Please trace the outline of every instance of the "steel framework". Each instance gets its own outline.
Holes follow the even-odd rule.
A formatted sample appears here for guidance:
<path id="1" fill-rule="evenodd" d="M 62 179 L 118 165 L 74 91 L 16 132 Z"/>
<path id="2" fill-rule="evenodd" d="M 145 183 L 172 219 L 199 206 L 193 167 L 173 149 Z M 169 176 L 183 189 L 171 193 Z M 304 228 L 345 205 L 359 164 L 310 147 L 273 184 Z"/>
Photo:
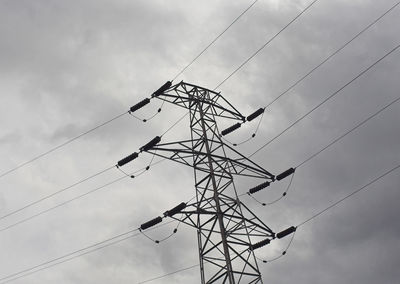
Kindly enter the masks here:
<path id="1" fill-rule="evenodd" d="M 152 95 L 153 98 L 157 98 L 189 110 L 190 116 L 191 139 L 168 143 L 159 143 L 144 151 L 187 165 L 194 168 L 196 199 L 193 203 L 187 205 L 177 214 L 164 213 L 164 215 L 173 218 L 196 228 L 197 233 L 201 280 L 201 284 L 210 283 L 263 283 L 258 265 L 253 251 L 260 243 L 265 244 L 275 237 L 274 232 L 255 215 L 238 197 L 233 177 L 237 175 L 258 178 L 271 182 L 275 180 L 275 176 L 223 142 L 217 126 L 216 117 L 240 121 L 244 121 L 245 117 L 224 98 L 219 93 L 191 84 L 180 82 Z"/>

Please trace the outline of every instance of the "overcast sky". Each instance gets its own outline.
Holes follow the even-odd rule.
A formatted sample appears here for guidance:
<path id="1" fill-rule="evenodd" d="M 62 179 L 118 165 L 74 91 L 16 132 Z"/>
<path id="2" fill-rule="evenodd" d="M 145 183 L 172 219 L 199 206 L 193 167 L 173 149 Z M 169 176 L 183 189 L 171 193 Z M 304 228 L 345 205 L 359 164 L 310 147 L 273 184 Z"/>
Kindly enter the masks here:
<path id="1" fill-rule="evenodd" d="M 226 27 L 253 1 L 138 0 L 56 1 L 0 0 L 0 172 L 4 172 L 29 159 L 125 111 L 171 79 Z M 298 229 L 287 255 L 274 262 L 260 265 L 265 283 L 365 283 L 398 283 L 400 275 L 399 171 L 395 171 L 360 193 Z M 194 195 L 193 170 L 166 160 L 136 179 L 127 178 L 22 224 L 0 232 L 0 278 L 130 230 Z M 217 90 L 243 113 L 248 114 L 269 102 L 397 2 L 392 0 L 320 0 L 261 52 Z M 400 104 L 396 103 L 363 126 L 298 169 L 288 196 L 272 206 L 263 207 L 245 196 L 242 200 L 276 232 L 299 223 L 400 163 Z M 127 115 L 0 179 L 0 216 L 111 166 L 165 130 L 184 112 L 171 105 L 165 105 L 161 113 L 149 122 L 143 123 Z M 275 174 L 298 164 L 343 133 L 399 96 L 400 51 L 397 50 L 305 119 L 254 156 L 254 160 Z M 14 283 L 122 283 L 135 283 L 198 263 L 196 231 L 182 225 L 175 236 L 157 246 L 141 235 L 15 281 Z M 267 109 L 256 138 L 238 148 L 244 155 L 251 153 L 400 43 L 400 7 L 397 7 L 305 80 Z M 260 0 L 189 68 L 177 79 L 212 89 L 312 1 Z M 0 230 L 37 213 L 121 177 L 122 173 L 113 168 L 106 173 L 19 213 L 0 220 Z M 151 283 L 199 283 L 201 277 L 197 267 Z M 279 256 L 289 239 L 282 239 L 257 251 L 257 257 L 268 259 Z M 268 202 L 280 196 L 290 180 L 283 180 L 256 196 L 262 201 Z M 188 119 L 163 137 L 164 141 L 173 141 L 190 136 Z M 256 126 L 254 122 L 229 135 L 231 141 L 240 141 L 250 136 Z M 144 154 L 125 168 L 129 173 L 145 166 L 152 156 Z M 154 239 L 160 239 L 172 232 L 175 223 L 148 233 Z M 148 118 L 159 108 L 159 102 L 154 101 L 137 114 Z M 238 193 L 243 193 L 260 181 L 239 181 Z"/>

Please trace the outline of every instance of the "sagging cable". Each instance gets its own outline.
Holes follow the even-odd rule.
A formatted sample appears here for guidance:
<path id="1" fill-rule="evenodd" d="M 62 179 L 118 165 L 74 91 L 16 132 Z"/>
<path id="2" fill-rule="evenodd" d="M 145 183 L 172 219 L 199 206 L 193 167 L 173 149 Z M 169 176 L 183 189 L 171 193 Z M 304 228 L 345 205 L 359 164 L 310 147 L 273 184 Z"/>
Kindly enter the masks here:
<path id="1" fill-rule="evenodd" d="M 143 146 L 139 148 L 140 152 L 147 151 L 151 149 L 155 146 L 161 141 L 161 137 L 159 136 L 157 136 L 154 138 L 146 144 Z"/>
<path id="2" fill-rule="evenodd" d="M 276 234 L 276 236 L 279 240 L 280 239 L 293 233 L 296 231 L 297 227 L 292 226 Z"/>
<path id="3" fill-rule="evenodd" d="M 276 176 L 276 180 L 280 181 L 281 180 L 287 177 L 295 172 L 295 168 L 289 168 L 289 169 Z"/>
<path id="4" fill-rule="evenodd" d="M 247 121 L 249 121 L 249 122 L 253 120 L 262 114 L 263 114 L 265 109 L 263 108 L 259 108 L 258 110 L 248 116 L 247 117 Z"/>
<path id="5" fill-rule="evenodd" d="M 152 98 L 160 96 L 162 94 L 171 87 L 172 83 L 172 81 L 168 81 L 163 85 L 151 95 Z"/>
<path id="6" fill-rule="evenodd" d="M 237 123 L 229 127 L 221 132 L 221 135 L 224 136 L 232 132 L 241 127 L 241 123 Z"/>
<path id="7" fill-rule="evenodd" d="M 157 224 L 162 222 L 162 217 L 159 216 L 145 223 L 141 224 L 140 229 L 141 230 L 145 230 Z"/>
<path id="8" fill-rule="evenodd" d="M 150 99 L 148 98 L 145 99 L 136 104 L 130 108 L 130 112 L 134 112 L 141 108 L 150 103 Z"/>
<path id="9" fill-rule="evenodd" d="M 136 152 L 133 153 L 124 158 L 119 161 L 118 160 L 117 167 L 120 167 L 130 162 L 138 157 L 138 153 Z"/>
<path id="10" fill-rule="evenodd" d="M 164 213 L 164 217 L 171 217 L 176 214 L 180 213 L 182 210 L 186 208 L 187 204 L 184 202 L 181 203 L 173 208 L 169 210 Z"/>

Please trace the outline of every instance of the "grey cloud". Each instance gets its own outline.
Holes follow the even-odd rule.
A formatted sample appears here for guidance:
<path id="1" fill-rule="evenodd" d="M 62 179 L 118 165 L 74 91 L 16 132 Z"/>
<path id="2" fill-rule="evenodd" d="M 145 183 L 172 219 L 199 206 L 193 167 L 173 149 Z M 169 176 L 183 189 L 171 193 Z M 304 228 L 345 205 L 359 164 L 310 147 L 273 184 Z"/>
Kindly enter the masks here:
<path id="1" fill-rule="evenodd" d="M 2 1 L 0 5 L 0 77 L 1 104 L 0 119 L 3 131 L 0 135 L 1 169 L 6 169 L 67 140 L 120 113 L 144 98 L 173 76 L 251 2 L 207 1 L 122 1 Z M 265 282 L 278 283 L 398 283 L 398 244 L 400 229 L 397 223 L 399 192 L 398 173 L 394 172 L 368 189 L 299 229 L 287 255 L 275 262 L 260 265 Z M 194 195 L 191 169 L 167 161 L 154 167 L 140 178 L 127 179 L 33 221 L 0 234 L 2 254 L 0 258 L 2 276 L 132 228 Z M 394 3 L 388 1 L 320 1 L 220 88 L 221 93 L 244 113 L 249 113 L 266 104 Z M 260 207 L 249 198 L 243 200 L 276 231 L 302 221 L 398 163 L 399 159 L 399 105 L 394 105 L 381 115 L 298 169 L 288 196 L 272 206 Z M 126 116 L 90 134 L 45 158 L 0 180 L 1 193 L 0 206 L 11 210 L 82 178 L 116 162 L 168 128 L 182 113 L 166 104 L 161 114 L 146 124 Z M 373 112 L 398 96 L 399 51 L 397 51 L 285 134 L 254 156 L 254 160 L 276 174 L 297 164 Z M 198 260 L 195 233 L 191 228 L 181 228 L 176 235 L 158 246 L 141 236 L 19 280 L 14 283 L 133 283 L 188 266 Z M 237 149 L 246 154 L 251 153 L 398 43 L 399 11 L 395 10 L 268 109 L 255 139 Z M 309 1 L 260 1 L 179 78 L 212 89 L 239 64 L 302 9 Z M 111 172 L 12 219 L 0 220 L 1 228 L 11 222 L 121 176 L 117 170 Z M 199 272 L 196 268 L 164 279 L 158 283 L 195 283 L 199 281 Z M 289 181 L 284 179 L 256 197 L 268 201 L 280 196 Z M 163 138 L 164 142 L 190 135 L 186 121 Z M 247 124 L 228 138 L 233 141 L 245 140 L 254 130 L 254 124 Z M 151 157 L 144 154 L 125 169 L 130 172 L 145 165 Z M 137 114 L 146 118 L 158 109 L 160 102 L 154 101 Z M 238 190 L 241 194 L 258 181 L 237 179 Z M 272 255 L 286 244 L 286 238 L 278 246 L 260 251 L 259 256 Z M 170 232 L 173 225 L 150 234 L 159 239 Z"/>

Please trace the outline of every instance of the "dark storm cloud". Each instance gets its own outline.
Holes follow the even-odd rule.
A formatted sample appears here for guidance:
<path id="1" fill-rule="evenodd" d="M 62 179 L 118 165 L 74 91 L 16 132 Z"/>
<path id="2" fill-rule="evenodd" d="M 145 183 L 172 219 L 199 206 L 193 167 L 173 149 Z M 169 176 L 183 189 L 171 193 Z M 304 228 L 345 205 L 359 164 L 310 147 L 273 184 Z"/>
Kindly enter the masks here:
<path id="1" fill-rule="evenodd" d="M 144 98 L 177 73 L 251 2 L 145 1 L 122 1 L 2 1 L 0 5 L 0 90 L 1 94 L 0 117 L 3 131 L 0 135 L 2 163 L 0 169 L 5 170 L 126 110 L 133 104 Z M 300 228 L 286 257 L 261 267 L 265 282 L 278 283 L 398 283 L 400 228 L 397 221 L 399 194 L 399 174 L 393 172 L 370 188 Z M 192 170 L 168 161 L 156 166 L 139 178 L 125 180 L 11 230 L 0 233 L 2 255 L 0 259 L 2 276 L 136 227 L 193 195 Z M 392 5 L 395 1 L 325 1 L 321 0 L 224 84 L 218 90 L 245 114 L 265 105 Z M 376 118 L 298 169 L 288 196 L 273 206 L 260 208 L 251 198 L 243 200 L 276 231 L 297 224 L 396 165 L 400 159 L 399 105 L 395 104 Z M 126 116 L 37 162 L 1 180 L 0 207 L 4 213 L 111 165 L 169 127 L 182 114 L 167 104 L 159 116 L 145 124 Z M 398 96 L 399 51 L 397 51 L 256 155 L 254 159 L 268 170 L 277 173 L 295 165 Z M 20 280 L 19 283 L 133 283 L 191 265 L 198 260 L 195 233 L 191 228 L 179 229 L 178 235 L 159 245 L 141 236 Z M 243 154 L 251 153 L 399 43 L 399 7 L 389 14 L 268 109 L 256 138 L 239 149 Z M 212 89 L 252 53 L 299 12 L 309 1 L 260 1 L 179 78 Z M 61 201 L 89 190 L 120 176 L 116 170 L 57 199 Z M 163 279 L 158 283 L 195 283 L 199 281 L 198 268 Z M 268 201 L 280 196 L 289 180 L 285 180 L 259 195 L 260 200 Z M 166 141 L 189 136 L 186 121 L 162 139 Z M 247 138 L 255 129 L 250 123 L 228 137 L 234 141 Z M 283 240 L 278 244 L 260 251 L 259 256 L 276 256 L 289 240 Z M 43 205 L 1 222 L 1 227 L 48 207 Z M 153 102 L 137 115 L 148 118 L 160 105 Z M 146 164 L 150 157 L 143 155 L 127 169 L 132 171 Z M 148 233 L 155 238 L 161 238 L 171 233 L 172 225 L 161 230 Z M 238 180 L 238 192 L 244 192 L 257 181 Z M 46 206 L 56 205 L 57 201 L 47 201 Z"/>

